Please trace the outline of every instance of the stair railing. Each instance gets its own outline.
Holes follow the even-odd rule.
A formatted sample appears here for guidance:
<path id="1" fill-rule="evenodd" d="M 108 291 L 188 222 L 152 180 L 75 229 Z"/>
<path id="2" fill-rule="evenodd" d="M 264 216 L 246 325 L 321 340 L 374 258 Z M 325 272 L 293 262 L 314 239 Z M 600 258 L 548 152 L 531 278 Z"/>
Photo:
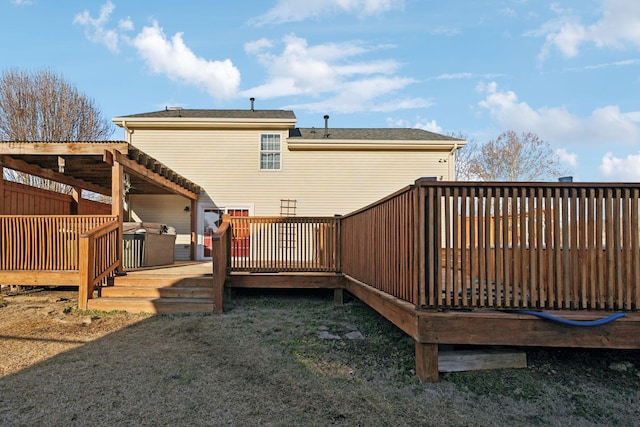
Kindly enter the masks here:
<path id="1" fill-rule="evenodd" d="M 118 245 L 121 244 L 119 223 L 116 219 L 80 235 L 79 244 L 79 286 L 78 307 L 82 310 L 86 310 L 88 305 L 88 299 L 92 299 L 94 291 L 97 287 L 104 285 L 109 277 L 113 276 L 120 265 L 120 260 L 118 257 Z"/>

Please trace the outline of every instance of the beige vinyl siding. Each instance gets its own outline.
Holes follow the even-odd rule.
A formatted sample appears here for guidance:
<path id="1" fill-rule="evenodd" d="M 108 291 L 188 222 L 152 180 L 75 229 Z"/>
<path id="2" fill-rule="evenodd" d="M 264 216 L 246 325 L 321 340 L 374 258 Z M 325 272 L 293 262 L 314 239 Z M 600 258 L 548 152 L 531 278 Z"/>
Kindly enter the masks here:
<path id="1" fill-rule="evenodd" d="M 254 215 L 278 215 L 280 211 L 280 199 L 297 199 L 297 215 L 324 215 L 345 214 L 371 203 L 425 176 L 434 176 L 445 179 L 453 179 L 449 174 L 449 163 L 452 159 L 447 151 L 289 151 L 286 144 L 288 131 L 263 131 L 267 133 L 282 133 L 282 169 L 278 171 L 261 171 L 259 166 L 259 146 L 261 130 L 152 130 L 136 129 L 130 138 L 132 144 L 177 172 L 203 187 L 206 194 L 201 195 L 201 200 L 221 206 L 254 204 Z"/>
<path id="2" fill-rule="evenodd" d="M 184 208 L 190 205 L 190 201 L 182 196 L 170 195 L 130 195 L 130 209 L 132 221 L 157 223 L 165 224 L 174 227 L 177 232 L 174 256 L 175 260 L 190 260 L 190 245 L 191 241 L 190 230 L 190 212 L 185 212 Z"/>

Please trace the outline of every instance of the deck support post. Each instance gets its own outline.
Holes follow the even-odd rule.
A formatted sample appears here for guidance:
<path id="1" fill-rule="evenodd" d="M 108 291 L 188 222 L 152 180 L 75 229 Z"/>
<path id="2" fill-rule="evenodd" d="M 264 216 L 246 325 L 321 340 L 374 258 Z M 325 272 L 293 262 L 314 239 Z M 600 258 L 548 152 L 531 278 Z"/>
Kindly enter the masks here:
<path id="1" fill-rule="evenodd" d="M 335 290 L 334 288 L 334 304 L 340 306 L 344 305 L 344 289 L 340 288 L 336 288 Z"/>
<path id="2" fill-rule="evenodd" d="M 438 344 L 428 343 L 421 343 L 416 340 L 415 345 L 416 373 L 421 382 L 427 382 L 434 383 L 439 381 L 438 356 Z"/>

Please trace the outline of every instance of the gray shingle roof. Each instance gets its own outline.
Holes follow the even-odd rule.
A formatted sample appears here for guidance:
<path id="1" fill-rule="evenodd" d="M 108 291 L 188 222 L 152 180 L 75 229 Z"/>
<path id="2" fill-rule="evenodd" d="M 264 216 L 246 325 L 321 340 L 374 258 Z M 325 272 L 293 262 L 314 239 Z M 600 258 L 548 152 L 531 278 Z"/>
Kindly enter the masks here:
<path id="1" fill-rule="evenodd" d="M 296 119 L 295 114 L 289 110 L 225 110 L 203 109 L 166 109 L 159 111 L 121 116 L 123 118 L 175 118 L 179 117 L 188 118 L 200 118 L 205 119 L 209 118 L 238 119 Z"/>
<path id="2" fill-rule="evenodd" d="M 434 141 L 436 140 L 443 141 L 459 141 L 459 139 L 435 133 L 420 129 L 394 128 L 328 128 L 329 139 L 340 140 L 418 140 Z M 301 139 L 311 139 L 326 140 L 324 128 L 297 128 L 290 130 L 290 139 L 300 138 Z"/>

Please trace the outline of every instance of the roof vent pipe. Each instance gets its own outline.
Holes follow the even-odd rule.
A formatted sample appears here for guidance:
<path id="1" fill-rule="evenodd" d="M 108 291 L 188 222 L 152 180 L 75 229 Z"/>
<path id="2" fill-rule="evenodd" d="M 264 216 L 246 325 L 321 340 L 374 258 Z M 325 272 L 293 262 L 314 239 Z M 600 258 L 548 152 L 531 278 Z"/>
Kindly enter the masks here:
<path id="1" fill-rule="evenodd" d="M 328 129 L 328 125 L 329 115 L 324 115 L 325 124 L 325 128 L 324 137 L 327 138 L 329 137 Z"/>
<path id="2" fill-rule="evenodd" d="M 254 108 L 254 106 L 255 98 L 253 97 L 250 98 L 251 106 L 251 111 L 255 111 Z"/>

